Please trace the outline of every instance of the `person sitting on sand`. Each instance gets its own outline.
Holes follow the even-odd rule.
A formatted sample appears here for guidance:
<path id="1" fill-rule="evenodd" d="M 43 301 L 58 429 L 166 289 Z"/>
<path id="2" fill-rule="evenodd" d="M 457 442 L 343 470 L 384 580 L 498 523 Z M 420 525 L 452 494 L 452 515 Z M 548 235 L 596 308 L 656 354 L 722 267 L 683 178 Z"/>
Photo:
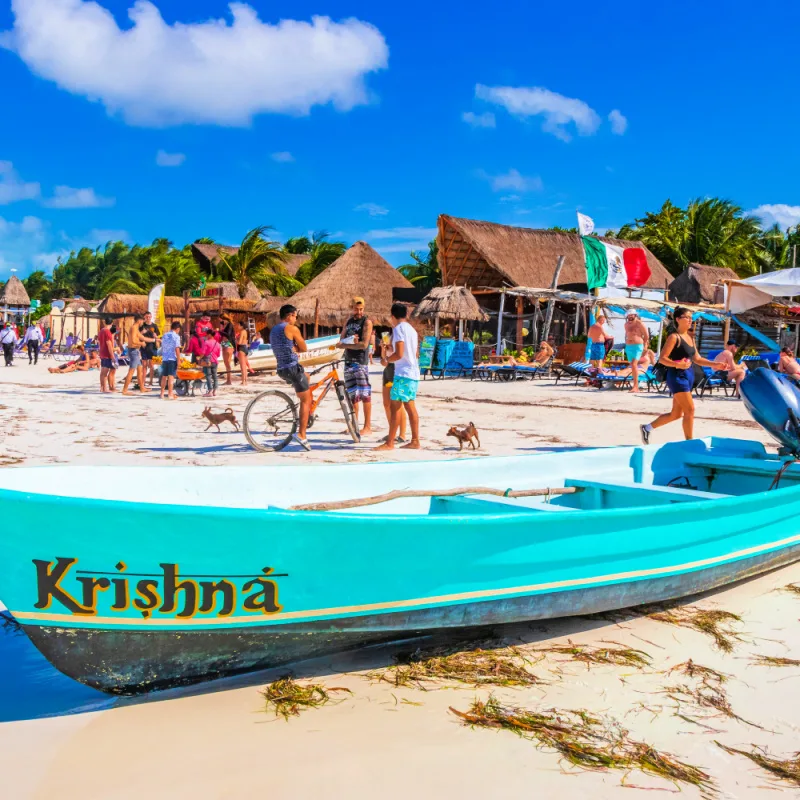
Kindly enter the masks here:
<path id="1" fill-rule="evenodd" d="M 64 374 L 76 371 L 87 371 L 91 369 L 99 368 L 100 364 L 99 354 L 96 351 L 86 355 L 83 345 L 79 344 L 74 347 L 80 356 L 76 359 L 65 363 L 57 367 L 52 367 L 47 370 L 54 374 Z"/>

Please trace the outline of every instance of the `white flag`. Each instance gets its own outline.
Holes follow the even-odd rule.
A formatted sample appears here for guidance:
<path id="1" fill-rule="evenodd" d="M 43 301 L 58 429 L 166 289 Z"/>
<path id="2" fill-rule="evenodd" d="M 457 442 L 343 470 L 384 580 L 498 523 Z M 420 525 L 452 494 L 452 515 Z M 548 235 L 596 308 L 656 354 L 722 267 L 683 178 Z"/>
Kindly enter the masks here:
<path id="1" fill-rule="evenodd" d="M 159 284 L 152 288 L 149 294 L 148 301 L 148 310 L 155 320 L 158 318 L 158 311 L 165 288 L 165 284 Z"/>
<path id="2" fill-rule="evenodd" d="M 594 231 L 594 220 L 590 217 L 577 212 L 578 227 L 579 235 L 584 236 L 591 235 Z"/>

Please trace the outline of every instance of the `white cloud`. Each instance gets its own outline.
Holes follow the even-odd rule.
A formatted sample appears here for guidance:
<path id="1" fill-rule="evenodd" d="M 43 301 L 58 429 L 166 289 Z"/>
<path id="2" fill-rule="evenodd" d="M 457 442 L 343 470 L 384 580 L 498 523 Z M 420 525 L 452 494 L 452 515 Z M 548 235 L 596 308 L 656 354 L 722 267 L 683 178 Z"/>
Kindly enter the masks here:
<path id="1" fill-rule="evenodd" d="M 55 187 L 54 196 L 43 201 L 44 206 L 57 209 L 69 209 L 107 207 L 115 205 L 115 198 L 98 196 L 92 188 L 75 188 L 61 185 Z"/>
<path id="2" fill-rule="evenodd" d="M 161 167 L 176 167 L 180 166 L 185 162 L 186 158 L 185 154 L 181 153 L 169 153 L 162 149 L 159 149 L 156 155 L 156 164 Z"/>
<path id="3" fill-rule="evenodd" d="M 424 239 L 426 242 L 436 237 L 437 233 L 437 228 L 415 227 L 396 227 L 396 228 L 372 230 L 363 235 L 366 241 L 375 240 L 402 239 Z"/>
<path id="4" fill-rule="evenodd" d="M 401 243 L 387 244 L 381 244 L 375 245 L 375 249 L 382 254 L 403 253 L 410 253 L 411 251 L 426 250 L 431 239 L 422 239 L 420 240 L 407 240 Z"/>
<path id="5" fill-rule="evenodd" d="M 95 228 L 90 230 L 86 236 L 72 241 L 73 246 L 84 246 L 95 247 L 104 245 L 110 241 L 130 241 L 130 235 L 125 229 L 99 229 Z"/>
<path id="6" fill-rule="evenodd" d="M 608 119 L 611 125 L 612 133 L 616 135 L 622 135 L 626 132 L 628 125 L 628 120 L 618 109 L 614 109 L 608 114 Z"/>
<path id="7" fill-rule="evenodd" d="M 17 276 L 23 278 L 34 268 L 49 268 L 50 264 L 44 266 L 44 252 L 49 246 L 49 234 L 42 220 L 34 216 L 24 216 L 20 222 L 9 221 L 0 216 L 0 277 L 6 279 L 11 273 L 11 268 L 18 269 Z"/>
<path id="8" fill-rule="evenodd" d="M 573 123 L 579 135 L 586 136 L 594 134 L 600 125 L 600 116 L 587 104 L 581 100 L 564 96 L 541 87 L 493 87 L 477 84 L 475 90 L 476 98 L 504 107 L 511 113 L 521 117 L 526 117 L 542 115 L 545 119 L 541 129 L 564 141 L 569 141 L 571 137 L 568 128 Z"/>
<path id="9" fill-rule="evenodd" d="M 496 122 L 495 115 L 491 112 L 486 112 L 478 115 L 470 111 L 462 113 L 462 120 L 473 127 L 480 128 L 496 128 Z"/>
<path id="10" fill-rule="evenodd" d="M 368 202 L 370 203 L 362 203 L 354 208 L 355 211 L 366 211 L 371 217 L 384 216 L 389 213 L 389 209 L 374 203 Z"/>
<path id="11" fill-rule="evenodd" d="M 39 198 L 41 191 L 39 183 L 22 181 L 13 166 L 12 162 L 6 161 L 0 161 L 0 205 L 7 205 L 14 202 L 25 200 L 34 200 Z"/>
<path id="12" fill-rule="evenodd" d="M 294 157 L 290 152 L 286 151 L 279 151 L 271 154 L 272 160 L 278 163 L 290 163 L 295 161 Z"/>
<path id="13" fill-rule="evenodd" d="M 137 0 L 127 12 L 132 24 L 121 30 L 111 12 L 98 3 L 81 0 L 11 0 L 14 28 L 0 35 L 0 45 L 15 52 L 34 73 L 68 91 L 103 103 L 110 114 L 120 113 L 131 124 L 157 126 L 193 123 L 244 126 L 260 113 L 308 114 L 312 106 L 330 104 L 342 112 L 370 101 L 364 76 L 387 66 L 389 49 L 381 32 L 372 25 L 352 18 L 337 23 L 325 16 L 313 16 L 310 22 L 285 19 L 273 25 L 262 22 L 253 7 L 241 2 L 230 3 L 230 19 L 212 19 L 202 22 L 166 24 L 158 8 L 148 0 Z"/>
<path id="14" fill-rule="evenodd" d="M 506 195 L 499 198 L 499 202 L 504 203 L 513 203 L 521 201 L 522 197 L 517 194 L 509 194 L 511 195 Z"/>
<path id="15" fill-rule="evenodd" d="M 761 218 L 767 228 L 777 223 L 783 229 L 800 224 L 800 206 L 795 206 L 784 204 L 764 204 L 745 213 Z"/>
<path id="16" fill-rule="evenodd" d="M 515 193 L 521 193 L 533 191 L 541 191 L 543 188 L 543 182 L 539 176 L 524 176 L 517 169 L 513 168 L 506 173 L 497 175 L 492 175 L 483 170 L 478 171 L 478 176 L 489 182 L 493 191 L 497 192 L 504 191 L 509 191 Z"/>

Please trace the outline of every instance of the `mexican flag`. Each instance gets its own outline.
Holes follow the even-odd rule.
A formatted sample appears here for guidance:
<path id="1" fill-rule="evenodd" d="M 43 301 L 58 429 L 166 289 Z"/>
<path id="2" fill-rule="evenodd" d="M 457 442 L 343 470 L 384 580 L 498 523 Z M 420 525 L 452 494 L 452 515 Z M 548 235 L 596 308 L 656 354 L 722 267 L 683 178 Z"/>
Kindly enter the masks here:
<path id="1" fill-rule="evenodd" d="M 636 287 L 644 285 L 652 274 L 647 264 L 645 251 L 641 248 L 625 248 L 605 243 L 595 237 L 582 236 L 587 276 L 588 290 L 610 286 L 620 288 Z"/>

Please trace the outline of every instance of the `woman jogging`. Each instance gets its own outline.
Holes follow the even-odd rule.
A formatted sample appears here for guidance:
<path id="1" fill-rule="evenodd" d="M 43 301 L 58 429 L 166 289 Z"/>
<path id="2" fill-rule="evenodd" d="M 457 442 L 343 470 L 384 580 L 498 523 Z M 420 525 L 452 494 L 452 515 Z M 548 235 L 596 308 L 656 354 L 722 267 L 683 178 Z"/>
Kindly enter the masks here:
<path id="1" fill-rule="evenodd" d="M 675 309 L 674 316 L 676 331 L 668 336 L 659 358 L 659 363 L 667 368 L 667 385 L 673 396 L 673 403 L 671 411 L 661 415 L 651 423 L 640 426 L 642 440 L 645 445 L 649 444 L 650 434 L 653 430 L 682 418 L 683 429 L 686 440 L 693 439 L 694 405 L 691 393 L 693 388 L 694 380 L 693 364 L 719 369 L 724 367 L 720 364 L 701 357 L 697 351 L 693 338 L 689 333 L 692 322 L 692 312 L 688 309 L 680 306 Z"/>

